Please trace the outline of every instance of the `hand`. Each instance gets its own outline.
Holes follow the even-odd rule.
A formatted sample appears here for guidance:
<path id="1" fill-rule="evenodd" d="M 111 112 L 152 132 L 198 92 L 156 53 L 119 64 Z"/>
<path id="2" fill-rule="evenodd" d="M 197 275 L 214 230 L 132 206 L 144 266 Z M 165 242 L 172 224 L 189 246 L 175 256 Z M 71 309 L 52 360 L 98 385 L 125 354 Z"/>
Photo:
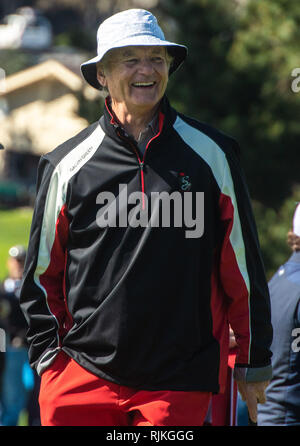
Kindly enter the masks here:
<path id="1" fill-rule="evenodd" d="M 237 346 L 237 344 L 234 334 L 233 330 L 232 330 L 230 326 L 229 333 L 229 349 L 233 348 Z"/>
<path id="2" fill-rule="evenodd" d="M 237 381 L 238 389 L 243 401 L 245 401 L 247 405 L 249 414 L 251 420 L 255 423 L 257 422 L 257 403 L 262 403 L 262 404 L 266 402 L 265 390 L 269 383 L 269 381 L 247 383 L 243 381 Z"/>

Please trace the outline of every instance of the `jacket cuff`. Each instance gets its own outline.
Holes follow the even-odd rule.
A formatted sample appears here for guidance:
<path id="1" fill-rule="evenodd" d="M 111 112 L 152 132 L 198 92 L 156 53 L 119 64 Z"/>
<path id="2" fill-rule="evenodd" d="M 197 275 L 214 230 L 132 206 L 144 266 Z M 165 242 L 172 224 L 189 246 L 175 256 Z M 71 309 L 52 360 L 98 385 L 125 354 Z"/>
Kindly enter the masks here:
<path id="1" fill-rule="evenodd" d="M 272 377 L 272 367 L 273 366 L 270 365 L 263 367 L 252 367 L 254 368 L 247 367 L 235 366 L 233 373 L 233 376 L 236 381 L 243 381 L 248 383 L 255 382 L 269 381 Z"/>

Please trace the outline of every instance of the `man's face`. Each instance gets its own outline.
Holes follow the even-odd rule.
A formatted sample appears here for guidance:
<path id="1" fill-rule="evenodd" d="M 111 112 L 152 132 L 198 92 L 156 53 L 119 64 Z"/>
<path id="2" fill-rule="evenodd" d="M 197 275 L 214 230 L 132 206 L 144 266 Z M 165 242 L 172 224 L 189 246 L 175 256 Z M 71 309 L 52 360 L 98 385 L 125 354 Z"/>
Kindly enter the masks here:
<path id="1" fill-rule="evenodd" d="M 148 47 L 144 46 L 135 46 L 112 50 L 110 54 L 103 70 L 98 70 L 98 79 L 100 83 L 108 88 L 112 101 L 112 105 L 125 107 L 129 111 L 137 110 L 144 111 L 149 111 L 155 107 L 164 95 L 167 86 L 169 66 L 167 60 L 167 55 L 165 47 L 155 46 Z"/>
<path id="2" fill-rule="evenodd" d="M 11 257 L 9 257 L 7 263 L 8 270 L 9 274 L 9 277 L 13 279 L 21 279 L 24 269 L 24 261 Z"/>

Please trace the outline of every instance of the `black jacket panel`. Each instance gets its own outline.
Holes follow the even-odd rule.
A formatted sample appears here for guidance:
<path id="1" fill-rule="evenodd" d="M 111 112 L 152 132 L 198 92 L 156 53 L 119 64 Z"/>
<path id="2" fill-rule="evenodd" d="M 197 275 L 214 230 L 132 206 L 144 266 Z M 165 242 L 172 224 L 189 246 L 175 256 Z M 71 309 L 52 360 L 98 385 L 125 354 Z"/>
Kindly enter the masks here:
<path id="1" fill-rule="evenodd" d="M 117 383 L 147 390 L 196 390 L 218 392 L 224 386 L 228 348 L 228 322 L 234 329 L 239 347 L 237 362 L 244 367 L 257 368 L 270 365 L 270 346 L 272 335 L 270 322 L 269 299 L 249 197 L 237 155 L 236 144 L 232 139 L 209 127 L 176 112 L 164 97 L 159 117 L 160 131 L 149 143 L 143 157 L 132 139 L 114 121 L 107 108 L 99 121 L 42 158 L 39 170 L 38 191 L 21 296 L 21 305 L 29 323 L 30 361 L 41 374 L 61 349 L 94 374 Z"/>

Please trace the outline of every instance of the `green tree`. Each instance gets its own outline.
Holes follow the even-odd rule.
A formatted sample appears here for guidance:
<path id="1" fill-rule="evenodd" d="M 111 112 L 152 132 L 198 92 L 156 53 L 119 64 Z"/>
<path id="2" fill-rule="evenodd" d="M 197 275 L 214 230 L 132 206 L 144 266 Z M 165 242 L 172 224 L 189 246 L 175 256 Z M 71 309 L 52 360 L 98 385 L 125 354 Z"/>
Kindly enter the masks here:
<path id="1" fill-rule="evenodd" d="M 291 74 L 294 68 L 300 65 L 299 51 L 300 27 L 300 3 L 281 0 L 274 2 L 267 0 L 249 2 L 240 20 L 240 25 L 229 53 L 228 58 L 230 65 L 237 75 L 237 95 L 241 98 L 238 102 L 241 127 L 235 131 L 245 147 L 245 162 L 254 197 L 266 204 L 277 207 L 291 194 L 293 185 L 299 181 L 299 169 L 300 155 L 297 142 L 300 136 L 299 118 L 300 110 L 300 95 L 293 92 L 291 86 L 293 78 Z M 248 95 L 242 94 L 246 87 L 250 95 L 249 100 L 243 101 Z"/>
<path id="2" fill-rule="evenodd" d="M 283 201 L 282 205 L 276 210 L 272 208 L 268 207 L 257 201 L 253 200 L 253 207 L 258 227 L 262 252 L 266 269 L 267 278 L 270 279 L 279 266 L 286 261 L 291 254 L 291 251 L 287 244 L 287 232 L 292 229 L 292 221 L 294 212 L 298 202 L 299 202 L 300 190 L 300 184 L 293 186 L 293 191 L 290 197 Z"/>
<path id="3" fill-rule="evenodd" d="M 300 112 L 300 92 L 292 92 L 293 70 L 300 65 L 299 51 L 300 31 L 300 3 L 287 0 L 226 0 L 186 0 L 180 3 L 175 0 L 167 0 L 161 3 L 160 11 L 166 21 L 172 19 L 176 26 L 172 38 L 188 46 L 189 54 L 186 63 L 170 80 L 169 96 L 178 109 L 218 128 L 236 138 L 241 145 L 242 161 L 250 191 L 268 278 L 289 253 L 286 243 L 286 234 L 291 225 L 291 220 L 296 201 L 300 201 L 299 174 L 300 154 L 298 147 L 300 132 L 299 120 Z"/>
<path id="4" fill-rule="evenodd" d="M 170 78 L 168 93 L 172 104 L 180 111 L 212 125 L 236 138 L 241 145 L 242 161 L 251 195 L 268 277 L 285 258 L 288 253 L 286 234 L 295 205 L 295 201 L 300 201 L 300 188 L 295 186 L 300 183 L 298 171 L 300 156 L 297 145 L 299 138 L 300 93 L 292 92 L 292 70 L 300 65 L 298 43 L 300 39 L 300 3 L 287 0 L 216 0 L 212 1 L 206 0 L 161 0 L 154 12 L 163 26 L 167 38 L 188 46 L 189 54 L 185 64 Z M 86 102 L 81 109 L 90 122 L 99 118 L 99 107 Z"/>
<path id="5" fill-rule="evenodd" d="M 185 64 L 170 82 L 169 94 L 179 109 L 213 125 L 230 134 L 238 140 L 242 148 L 242 155 L 251 194 L 253 198 L 269 206 L 277 207 L 290 195 L 293 184 L 299 181 L 298 166 L 300 159 L 300 153 L 297 146 L 300 130 L 298 123 L 300 110 L 299 94 L 294 93 L 291 88 L 293 68 L 300 66 L 300 61 L 298 48 L 300 37 L 300 3 L 281 0 L 274 2 L 270 0 L 227 1 L 189 0 L 180 3 L 174 0 L 164 1 L 161 9 L 165 17 L 172 17 L 177 26 L 176 40 L 188 46 L 190 53 Z"/>

